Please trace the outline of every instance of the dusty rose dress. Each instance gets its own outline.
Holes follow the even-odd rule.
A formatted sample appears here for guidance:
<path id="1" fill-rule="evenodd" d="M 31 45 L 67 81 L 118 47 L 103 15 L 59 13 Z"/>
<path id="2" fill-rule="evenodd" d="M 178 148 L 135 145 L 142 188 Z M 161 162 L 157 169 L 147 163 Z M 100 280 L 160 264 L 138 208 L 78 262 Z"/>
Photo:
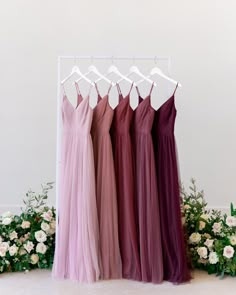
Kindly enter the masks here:
<path id="1" fill-rule="evenodd" d="M 186 251 L 182 224 L 181 219 L 180 201 L 179 182 L 175 139 L 174 134 L 174 129 L 176 113 L 174 98 L 176 88 L 173 94 L 156 112 L 153 128 L 153 138 L 155 150 L 159 199 L 161 220 L 162 243 L 163 253 L 164 275 L 164 279 L 176 283 L 181 283 L 190 280 L 190 272 L 188 268 Z"/>
<path id="2" fill-rule="evenodd" d="M 68 99 L 64 94 L 62 105 L 63 133 L 62 150 L 61 181 L 59 207 L 59 223 L 58 227 L 53 268 L 53 276 L 59 278 L 68 278 L 82 282 L 92 282 L 98 280 L 100 275 L 99 266 L 99 251 L 98 247 L 99 237 L 99 231 L 96 202 L 95 187 L 94 161 L 92 141 L 90 131 L 92 121 L 93 111 L 89 105 L 89 95 L 83 99 L 79 92 L 77 105 L 75 109 Z"/>
<path id="3" fill-rule="evenodd" d="M 102 98 L 98 91 L 96 83 L 95 83 L 98 94 L 98 103 L 94 109 L 94 111 L 91 131 L 94 150 L 95 173 L 96 179 L 96 191 L 100 236 L 100 240 L 101 260 L 100 265 L 101 275 L 101 279 L 117 279 L 122 278 L 122 268 L 118 235 L 118 222 L 117 201 L 115 176 L 113 155 L 110 134 L 109 132 L 113 117 L 114 112 L 109 104 L 108 97 L 111 86 L 107 95 Z"/>
<path id="4" fill-rule="evenodd" d="M 113 124 L 112 129 L 113 146 L 115 169 L 117 185 L 118 212 L 119 234 L 119 238 L 122 262 L 122 273 L 124 278 L 128 279 L 141 280 L 140 264 L 138 248 L 137 229 L 135 220 L 134 201 L 134 180 L 133 159 L 130 135 L 130 127 L 133 116 L 133 111 L 130 105 L 130 92 L 124 99 L 122 95 L 118 84 L 117 84 L 119 95 L 119 103 L 114 112 Z"/>
<path id="5" fill-rule="evenodd" d="M 142 281 L 157 283 L 161 283 L 163 279 L 163 264 L 161 240 L 160 217 L 158 197 L 155 161 L 155 158 L 151 133 L 155 112 L 151 105 L 150 99 L 153 86 L 153 84 L 149 95 L 145 98 L 141 97 L 137 87 L 137 91 L 139 96 L 139 104 L 134 113 L 133 130 L 132 142 L 135 158 L 135 181 L 137 209 L 138 223 L 139 240 Z"/>

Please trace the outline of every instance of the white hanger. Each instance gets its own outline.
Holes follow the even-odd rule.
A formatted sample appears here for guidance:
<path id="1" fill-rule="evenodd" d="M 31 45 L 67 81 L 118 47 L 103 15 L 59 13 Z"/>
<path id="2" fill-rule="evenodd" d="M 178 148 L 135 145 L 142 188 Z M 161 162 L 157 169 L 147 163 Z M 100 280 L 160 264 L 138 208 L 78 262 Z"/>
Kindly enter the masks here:
<path id="1" fill-rule="evenodd" d="M 141 73 L 137 66 L 131 66 L 129 70 L 129 73 L 125 76 L 127 77 L 134 73 L 141 77 L 143 82 L 144 80 L 150 83 L 151 84 L 153 84 L 156 88 L 157 86 L 157 84 L 152 80 L 148 77 Z M 123 79 L 121 79 L 116 83 L 120 83 Z M 141 82 L 140 80 L 139 83 Z"/>
<path id="2" fill-rule="evenodd" d="M 78 75 L 83 79 L 89 83 L 90 85 L 94 86 L 94 83 L 83 74 L 82 73 L 78 67 L 79 66 L 73 66 L 71 73 L 65 78 L 61 81 L 61 84 L 63 84 L 67 81 L 76 73 Z"/>
<path id="3" fill-rule="evenodd" d="M 124 80 L 130 83 L 131 85 L 133 82 L 134 87 L 136 85 L 133 81 L 121 73 L 116 66 L 112 65 L 108 68 L 108 71 L 106 75 L 107 76 L 113 73 L 120 77 L 121 79 L 119 80 Z M 100 81 L 102 79 L 98 79 L 96 82 Z M 119 83 L 118 81 L 117 83 Z"/>
<path id="4" fill-rule="evenodd" d="M 179 87 L 182 87 L 182 85 L 173 79 L 165 75 L 161 70 L 161 69 L 156 66 L 150 71 L 150 76 L 148 77 L 150 77 L 156 74 L 165 79 L 175 84 L 178 84 Z"/>
<path id="5" fill-rule="evenodd" d="M 95 81 L 97 82 L 101 80 L 103 80 L 107 82 L 113 86 L 116 84 L 113 82 L 98 71 L 96 67 L 94 65 L 90 65 L 92 66 L 89 66 L 88 71 L 86 74 L 83 75 L 86 76 L 90 74 L 91 73 L 93 73 L 97 75 L 98 77 L 99 75 L 99 79 Z M 83 78 L 81 77 L 77 80 L 76 81 L 77 83 Z"/>

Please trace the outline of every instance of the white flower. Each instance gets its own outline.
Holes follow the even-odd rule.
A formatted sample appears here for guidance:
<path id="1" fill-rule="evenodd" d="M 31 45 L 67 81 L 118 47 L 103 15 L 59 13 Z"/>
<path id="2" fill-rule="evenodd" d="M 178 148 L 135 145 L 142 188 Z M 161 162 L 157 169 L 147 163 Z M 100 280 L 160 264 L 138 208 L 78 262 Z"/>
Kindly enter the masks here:
<path id="1" fill-rule="evenodd" d="M 1 247 L 5 249 L 5 251 L 8 251 L 9 247 L 9 242 L 2 242 L 0 245 Z"/>
<path id="2" fill-rule="evenodd" d="M 29 221 L 23 221 L 21 225 L 22 228 L 25 229 L 30 228 L 30 224 L 31 225 Z"/>
<path id="3" fill-rule="evenodd" d="M 12 231 L 9 236 L 10 240 L 13 240 L 18 238 L 18 235 L 16 231 Z"/>
<path id="4" fill-rule="evenodd" d="M 195 244 L 199 243 L 201 239 L 201 235 L 198 233 L 192 233 L 189 238 L 191 244 Z"/>
<path id="5" fill-rule="evenodd" d="M 200 221 L 199 224 L 199 230 L 203 230 L 205 228 L 206 224 L 204 221 Z"/>
<path id="6" fill-rule="evenodd" d="M 216 221 L 213 225 L 212 230 L 214 233 L 220 233 L 221 229 L 222 229 L 222 225 L 221 222 L 216 223 Z"/>
<path id="7" fill-rule="evenodd" d="M 40 230 L 40 231 L 35 232 L 35 237 L 38 243 L 39 242 L 45 242 L 47 239 L 47 237 L 44 231 Z"/>
<path id="8" fill-rule="evenodd" d="M 1 215 L 3 219 L 6 218 L 12 218 L 14 215 L 12 212 L 8 211 L 6 212 L 5 212 Z"/>
<path id="9" fill-rule="evenodd" d="M 54 229 L 56 228 L 56 223 L 54 219 L 50 224 L 50 227 Z"/>
<path id="10" fill-rule="evenodd" d="M 204 243 L 204 245 L 208 247 L 209 250 L 211 250 L 213 246 L 214 240 L 210 239 L 207 239 Z"/>
<path id="11" fill-rule="evenodd" d="M 199 217 L 201 218 L 207 221 L 208 221 L 209 218 L 207 214 L 203 214 Z"/>
<path id="12" fill-rule="evenodd" d="M 209 257 L 209 262 L 210 264 L 214 264 L 218 263 L 219 259 L 217 253 L 215 252 L 210 252 Z"/>
<path id="13" fill-rule="evenodd" d="M 33 242 L 29 241 L 27 241 L 25 245 L 24 243 L 24 246 L 25 250 L 29 253 L 34 249 L 34 245 Z"/>
<path id="14" fill-rule="evenodd" d="M 8 217 L 7 217 L 3 219 L 2 222 L 3 225 L 7 225 L 11 224 L 12 220 L 12 218 Z"/>
<path id="15" fill-rule="evenodd" d="M 204 235 L 202 235 L 208 239 L 212 238 L 211 237 L 211 235 L 207 233 L 204 233 Z"/>
<path id="16" fill-rule="evenodd" d="M 236 245 L 236 235 L 233 235 L 229 237 L 229 238 L 231 245 L 234 245 L 232 246 Z"/>
<path id="17" fill-rule="evenodd" d="M 9 252 L 10 256 L 13 256 L 17 253 L 18 249 L 18 248 L 15 244 L 10 247 L 9 248 Z"/>
<path id="18" fill-rule="evenodd" d="M 6 252 L 5 248 L 0 245 L 0 257 L 5 257 L 6 256 Z"/>
<path id="19" fill-rule="evenodd" d="M 30 258 L 31 258 L 31 264 L 37 264 L 39 260 L 39 256 L 36 254 L 32 254 Z"/>
<path id="20" fill-rule="evenodd" d="M 22 247 L 19 251 L 19 255 L 25 255 L 27 253 L 25 249 L 23 248 Z"/>
<path id="21" fill-rule="evenodd" d="M 187 203 L 185 206 L 184 204 L 184 209 L 186 210 L 190 209 L 190 207 Z"/>
<path id="22" fill-rule="evenodd" d="M 199 247 L 197 250 L 197 252 L 200 257 L 201 258 L 202 258 L 206 259 L 207 257 L 208 252 L 206 247 Z"/>
<path id="23" fill-rule="evenodd" d="M 44 222 L 42 222 L 41 227 L 41 229 L 47 233 L 47 231 L 48 233 L 50 229 L 50 225 L 48 223 Z"/>
<path id="24" fill-rule="evenodd" d="M 234 248 L 231 246 L 225 246 L 224 248 L 223 255 L 224 257 L 229 258 L 229 259 L 233 257 L 234 253 Z"/>
<path id="25" fill-rule="evenodd" d="M 236 218 L 233 216 L 227 216 L 226 220 L 226 224 L 230 227 L 236 226 Z"/>
<path id="26" fill-rule="evenodd" d="M 0 243 L 2 243 L 3 239 L 1 235 L 0 238 Z"/>
<path id="27" fill-rule="evenodd" d="M 38 253 L 45 254 L 47 250 L 47 246 L 43 243 L 38 243 L 36 247 L 36 252 Z"/>
<path id="28" fill-rule="evenodd" d="M 43 213 L 42 215 L 43 219 L 50 222 L 53 216 L 52 212 L 53 211 L 49 210 L 48 211 Z"/>
<path id="29" fill-rule="evenodd" d="M 182 219 L 182 225 L 185 225 L 186 220 L 185 217 L 182 217 L 181 221 Z"/>

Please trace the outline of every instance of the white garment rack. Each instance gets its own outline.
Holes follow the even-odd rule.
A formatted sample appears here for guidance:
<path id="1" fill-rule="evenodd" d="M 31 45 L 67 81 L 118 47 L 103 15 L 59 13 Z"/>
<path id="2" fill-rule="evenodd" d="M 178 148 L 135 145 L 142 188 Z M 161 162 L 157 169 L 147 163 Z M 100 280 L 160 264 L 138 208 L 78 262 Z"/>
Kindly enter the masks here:
<path id="1" fill-rule="evenodd" d="M 61 143 L 62 129 L 61 106 L 62 99 L 61 94 L 61 64 L 63 60 L 72 60 L 76 61 L 85 60 L 89 60 L 92 62 L 95 60 L 109 60 L 112 62 L 120 60 L 129 60 L 134 62 L 144 60 L 157 62 L 158 61 L 166 61 L 167 63 L 168 75 L 170 75 L 171 65 L 171 58 L 168 56 L 76 56 L 70 55 L 72 56 L 58 56 L 58 70 L 57 93 L 57 131 L 56 154 L 56 208 L 57 212 L 56 216 L 57 220 L 57 225 L 58 225 L 59 207 L 59 197 L 60 181 L 61 159 Z M 56 228 L 56 232 L 57 233 L 58 226 Z M 56 234 L 57 238 L 59 236 Z"/>

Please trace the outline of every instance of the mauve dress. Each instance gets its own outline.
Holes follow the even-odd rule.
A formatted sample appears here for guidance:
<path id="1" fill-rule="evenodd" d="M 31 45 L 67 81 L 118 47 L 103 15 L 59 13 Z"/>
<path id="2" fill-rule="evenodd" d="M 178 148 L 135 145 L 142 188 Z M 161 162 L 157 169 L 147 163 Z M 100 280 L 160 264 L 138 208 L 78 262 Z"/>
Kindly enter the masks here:
<path id="1" fill-rule="evenodd" d="M 119 246 L 118 227 L 118 220 L 116 186 L 113 155 L 111 140 L 109 131 L 111 126 L 114 112 L 110 106 L 108 97 L 111 86 L 109 89 L 107 95 L 102 98 L 98 91 L 96 83 L 95 85 L 98 93 L 98 103 L 94 109 L 92 125 L 91 131 L 94 151 L 95 175 L 96 179 L 96 192 L 98 215 L 100 235 L 100 242 L 101 258 L 100 265 L 101 279 L 117 279 L 122 278 L 122 266 Z"/>
<path id="2" fill-rule="evenodd" d="M 174 128 L 176 115 L 176 111 L 174 97 L 177 86 L 172 96 L 160 107 L 156 113 L 153 126 L 153 138 L 156 162 L 159 199 L 161 220 L 162 246 L 163 252 L 164 280 L 176 283 L 182 283 L 190 280 L 190 270 L 188 269 L 187 258 L 183 229 L 181 221 L 180 199 L 179 182 L 176 148 L 174 133 Z"/>
<path id="3" fill-rule="evenodd" d="M 142 280 L 146 282 L 161 283 L 163 279 L 163 264 L 161 240 L 160 218 L 158 198 L 156 173 L 155 160 L 151 131 L 155 114 L 155 110 L 152 108 L 150 99 L 153 86 L 152 86 L 149 94 L 144 100 L 140 95 L 138 88 L 137 89 L 139 97 L 139 104 L 134 113 L 133 130 L 133 148 L 135 156 L 135 176 L 136 198 L 137 206 L 138 228 L 139 237 L 140 257 Z"/>
<path id="4" fill-rule="evenodd" d="M 137 280 L 141 280 L 140 265 L 138 246 L 137 231 L 135 219 L 134 186 L 134 167 L 130 134 L 130 128 L 133 116 L 133 111 L 130 105 L 130 92 L 124 99 L 122 95 L 118 83 L 117 86 L 119 93 L 119 105 L 115 108 L 112 126 L 112 132 L 113 148 L 115 169 L 117 188 L 118 212 L 119 238 L 120 247 L 122 262 L 122 272 L 123 278 Z M 130 90 L 131 91 L 133 84 Z"/>
<path id="5" fill-rule="evenodd" d="M 96 202 L 95 187 L 94 159 L 92 142 L 90 132 L 93 114 L 93 111 L 89 105 L 89 95 L 83 98 L 79 92 L 77 106 L 74 108 L 64 93 L 62 108 L 63 130 L 62 150 L 61 175 L 59 207 L 59 221 L 56 240 L 56 245 L 53 268 L 53 276 L 57 278 L 67 278 L 84 282 L 92 282 L 98 280 L 100 275 L 99 266 L 99 231 Z"/>

